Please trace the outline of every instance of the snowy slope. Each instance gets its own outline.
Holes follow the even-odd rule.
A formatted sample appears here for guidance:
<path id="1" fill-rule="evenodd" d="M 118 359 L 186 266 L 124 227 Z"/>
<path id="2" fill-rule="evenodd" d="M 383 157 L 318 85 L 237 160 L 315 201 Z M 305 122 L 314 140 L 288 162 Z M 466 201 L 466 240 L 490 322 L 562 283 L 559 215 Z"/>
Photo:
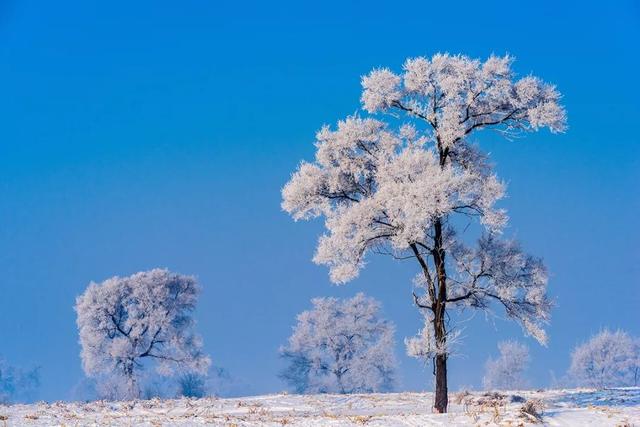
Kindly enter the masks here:
<path id="1" fill-rule="evenodd" d="M 428 393 L 402 393 L 355 395 L 273 395 L 228 399 L 187 399 L 120 402 L 64 403 L 0 406 L 0 425 L 13 426 L 197 426 L 202 425 L 225 426 L 394 426 L 465 426 L 488 425 L 516 426 L 529 424 L 534 420 L 520 413 L 523 399 L 540 399 L 544 402 L 543 419 L 545 426 L 640 426 L 640 387 L 602 391 L 578 390 L 528 391 L 507 393 L 503 396 L 487 396 L 480 392 L 469 394 L 452 394 L 451 413 L 442 415 L 433 414 L 431 410 L 432 395 Z"/>

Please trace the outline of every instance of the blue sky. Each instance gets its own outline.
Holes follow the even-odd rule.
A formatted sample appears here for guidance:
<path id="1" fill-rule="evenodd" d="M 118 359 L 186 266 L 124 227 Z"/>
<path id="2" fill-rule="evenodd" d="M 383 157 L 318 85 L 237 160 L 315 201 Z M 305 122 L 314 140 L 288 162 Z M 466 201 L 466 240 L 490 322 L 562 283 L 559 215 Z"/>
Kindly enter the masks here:
<path id="1" fill-rule="evenodd" d="M 421 321 L 409 298 L 415 266 L 374 256 L 359 279 L 343 287 L 330 286 L 326 269 L 310 262 L 322 223 L 295 223 L 280 210 L 280 189 L 301 159 L 312 157 L 315 130 L 359 110 L 360 76 L 381 65 L 398 70 L 406 57 L 447 51 L 478 57 L 507 53 L 516 56 L 515 70 L 522 75 L 532 73 L 558 85 L 569 113 L 569 132 L 560 136 L 542 132 L 514 142 L 487 142 L 499 173 L 508 183 L 509 234 L 518 237 L 529 251 L 545 258 L 551 273 L 550 292 L 557 301 L 547 349 L 523 337 L 532 350 L 531 377 L 535 386 L 549 383 L 551 370 L 560 377 L 567 368 L 570 349 L 602 327 L 622 328 L 640 336 L 640 260 L 638 216 L 640 212 L 639 75 L 640 6 L 630 1 L 561 5 L 556 2 L 468 2 L 336 2 L 246 3 L 191 1 L 175 2 L 45 2 L 4 0 L 0 8 L 0 354 L 16 365 L 43 367 L 40 399 L 69 399 L 72 387 L 82 378 L 73 303 L 89 282 L 160 266 L 198 277 L 204 289 L 197 314 L 198 327 L 215 364 L 226 368 L 256 393 L 280 391 L 278 348 L 289 335 L 296 313 L 308 308 L 312 296 L 350 296 L 361 290 L 383 301 L 386 316 L 396 323 L 401 387 L 412 391 L 431 388 L 431 371 L 404 355 L 402 339 L 416 332 Z M 481 314 L 465 330 L 465 344 L 449 368 L 452 387 L 480 385 L 483 364 L 501 339 L 522 337 L 518 326 L 499 320 L 486 322 Z"/>

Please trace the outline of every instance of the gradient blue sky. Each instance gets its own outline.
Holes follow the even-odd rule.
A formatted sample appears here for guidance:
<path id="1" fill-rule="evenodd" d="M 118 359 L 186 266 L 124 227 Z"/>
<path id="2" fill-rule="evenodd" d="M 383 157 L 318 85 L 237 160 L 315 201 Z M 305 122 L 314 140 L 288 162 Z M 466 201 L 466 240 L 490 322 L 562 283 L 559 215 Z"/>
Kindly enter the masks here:
<path id="1" fill-rule="evenodd" d="M 311 296 L 350 296 L 361 290 L 383 301 L 386 316 L 396 323 L 402 389 L 419 390 L 432 386 L 431 372 L 404 355 L 402 339 L 418 330 L 421 321 L 409 298 L 415 266 L 374 256 L 359 279 L 341 288 L 329 285 L 326 269 L 310 263 L 322 223 L 295 223 L 280 210 L 280 189 L 300 160 L 312 158 L 314 133 L 323 123 L 331 123 L 359 109 L 360 76 L 379 65 L 399 69 L 406 57 L 445 51 L 483 57 L 493 53 L 515 55 L 518 74 L 534 73 L 558 85 L 569 113 L 569 132 L 559 136 L 544 131 L 515 142 L 485 143 L 509 189 L 505 205 L 512 219 L 508 234 L 517 236 L 529 251 L 544 257 L 551 271 L 550 292 L 557 300 L 547 349 L 526 338 L 533 351 L 531 375 L 534 385 L 548 384 L 552 370 L 560 377 L 566 369 L 571 348 L 602 327 L 621 328 L 640 335 L 639 164 L 638 118 L 640 114 L 639 64 L 640 8 L 636 1 L 560 4 L 556 1 L 516 2 L 318 2 L 264 3 L 188 1 L 174 2 L 46 2 L 3 0 L 0 11 L 0 354 L 16 365 L 42 365 L 41 399 L 65 399 L 82 376 L 73 303 L 89 282 L 160 266 L 198 277 L 204 289 L 197 314 L 198 328 L 216 365 L 226 368 L 258 393 L 280 391 L 278 348 L 290 333 L 296 313 L 308 307 Z M 519 327 L 500 320 L 487 323 L 481 314 L 468 324 L 462 355 L 451 361 L 451 386 L 479 386 L 484 362 L 501 339 L 521 336 Z"/>

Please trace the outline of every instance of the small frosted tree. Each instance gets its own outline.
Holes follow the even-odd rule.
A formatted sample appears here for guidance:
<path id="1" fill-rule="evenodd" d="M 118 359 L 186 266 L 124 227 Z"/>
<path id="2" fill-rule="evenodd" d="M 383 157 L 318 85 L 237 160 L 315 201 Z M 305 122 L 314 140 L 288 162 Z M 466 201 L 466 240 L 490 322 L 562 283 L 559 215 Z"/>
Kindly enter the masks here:
<path id="1" fill-rule="evenodd" d="M 5 360 L 0 357 L 0 404 L 7 404 L 32 398 L 33 394 L 40 384 L 40 380 L 39 369 L 25 370 L 11 365 Z"/>
<path id="2" fill-rule="evenodd" d="M 435 409 L 446 413 L 448 403 L 447 364 L 451 339 L 456 333 L 447 312 L 452 308 L 490 310 L 493 303 L 503 307 L 508 317 L 519 321 L 525 332 L 545 344 L 544 324 L 549 320 L 551 303 L 546 295 L 547 275 L 542 261 L 523 252 L 516 241 L 501 239 L 500 235 L 508 220 L 505 212 L 494 205 L 504 196 L 505 186 L 494 173 L 487 157 L 470 140 L 481 131 L 490 129 L 508 138 L 545 128 L 557 133 L 565 130 L 565 112 L 560 103 L 560 95 L 554 87 L 531 75 L 515 80 L 511 66 L 513 58 L 492 56 L 484 62 L 466 57 L 438 54 L 430 58 L 420 57 L 406 60 L 401 75 L 384 68 L 374 70 L 362 79 L 362 104 L 367 113 L 383 115 L 387 120 L 357 115 L 339 122 L 335 131 L 326 125 L 317 133 L 315 162 L 302 162 L 282 191 L 282 207 L 296 220 L 325 216 L 327 233 L 320 238 L 314 261 L 329 267 L 333 283 L 345 283 L 357 277 L 367 255 L 372 252 L 415 261 L 419 271 L 414 302 L 423 314 L 425 325 L 416 338 L 408 341 L 408 350 L 413 355 L 433 361 L 435 374 Z M 473 219 L 480 223 L 477 245 L 471 246 L 457 234 L 456 224 L 471 232 L 478 227 L 466 227 Z"/>
<path id="3" fill-rule="evenodd" d="M 614 332 L 605 329 L 583 344 L 576 347 L 572 353 L 569 377 L 576 385 L 599 388 L 637 385 L 640 362 L 640 348 L 637 341 L 621 330 Z"/>
<path id="4" fill-rule="evenodd" d="M 530 362 L 529 348 L 525 345 L 514 341 L 505 341 L 498 344 L 500 355 L 497 359 L 489 358 L 485 365 L 485 374 L 483 378 L 483 384 L 486 390 L 513 390 L 525 388 L 527 383 L 524 377 L 524 373 L 528 367 Z"/>
<path id="5" fill-rule="evenodd" d="M 185 397 L 200 398 L 207 395 L 207 377 L 205 374 L 196 372 L 185 372 L 178 377 L 178 386 L 177 395 Z"/>
<path id="6" fill-rule="evenodd" d="M 394 342 L 393 338 L 394 328 L 390 323 L 380 318 L 380 303 L 360 293 L 350 299 L 341 300 L 334 298 L 317 298 L 312 300 L 313 309 L 299 314 L 297 318 L 298 322 L 286 346 L 279 351 L 288 364 L 280 376 L 299 393 L 362 393 L 388 391 L 392 389 L 394 383 L 396 364 L 393 348 Z"/>
<path id="7" fill-rule="evenodd" d="M 96 379 L 99 395 L 110 398 L 136 398 L 141 396 L 140 378 L 146 366 L 153 365 L 160 375 L 168 377 L 185 370 L 205 373 L 211 361 L 202 351 L 202 341 L 193 331 L 194 321 L 191 315 L 196 305 L 199 289 L 194 278 L 173 273 L 165 269 L 155 269 L 126 277 L 113 277 L 99 284 L 91 283 L 87 289 L 76 301 L 77 323 L 80 337 L 82 366 L 88 376 Z"/>

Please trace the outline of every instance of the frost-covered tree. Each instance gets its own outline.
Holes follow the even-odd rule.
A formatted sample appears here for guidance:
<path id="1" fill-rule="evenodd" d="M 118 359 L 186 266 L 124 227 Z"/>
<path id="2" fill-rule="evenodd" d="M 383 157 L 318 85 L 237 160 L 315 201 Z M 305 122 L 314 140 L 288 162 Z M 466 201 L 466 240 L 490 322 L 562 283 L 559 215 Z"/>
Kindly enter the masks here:
<path id="1" fill-rule="evenodd" d="M 605 329 L 594 336 L 587 342 L 576 347 L 572 353 L 569 377 L 576 385 L 599 388 L 618 386 L 628 386 L 637 385 L 640 365 L 640 348 L 637 341 L 621 330 L 614 332 Z"/>
<path id="2" fill-rule="evenodd" d="M 207 388 L 206 384 L 207 380 L 207 376 L 204 374 L 196 372 L 186 372 L 179 376 L 178 381 L 178 386 L 177 395 L 187 397 L 200 398 L 207 395 Z"/>
<path id="3" fill-rule="evenodd" d="M 420 290 L 414 294 L 414 301 L 424 315 L 425 325 L 418 336 L 407 343 L 410 354 L 434 361 L 436 381 L 435 409 L 445 413 L 448 404 L 447 361 L 454 329 L 447 321 L 449 308 L 489 310 L 494 303 L 503 307 L 507 315 L 521 323 L 525 331 L 542 343 L 547 341 L 543 327 L 549 318 L 551 304 L 546 295 L 547 274 L 542 261 L 523 252 L 517 242 L 500 238 L 507 221 L 505 211 L 494 206 L 504 195 L 505 185 L 494 173 L 487 157 L 470 139 L 483 130 L 492 130 L 508 138 L 545 128 L 557 133 L 565 130 L 565 114 L 556 88 L 531 75 L 516 79 L 511 68 L 513 58 L 492 56 L 483 62 L 463 56 L 438 54 L 430 58 L 420 57 L 407 60 L 400 75 L 385 68 L 374 70 L 362 79 L 362 104 L 365 111 L 388 119 L 356 115 L 339 122 L 336 130 L 326 126 L 317 133 L 315 161 L 302 163 L 282 190 L 282 207 L 296 220 L 325 216 L 327 232 L 320 238 L 314 262 L 329 266 L 331 281 L 341 284 L 354 279 L 364 265 L 367 254 L 372 252 L 415 261 L 419 271 L 416 282 Z M 462 230 L 481 230 L 476 246 L 468 246 L 456 230 L 459 225 Z M 468 228 L 465 224 L 475 219 L 481 226 Z"/>
<path id="4" fill-rule="evenodd" d="M 515 341 L 505 341 L 498 344 L 500 355 L 497 359 L 489 358 L 485 365 L 485 374 L 483 378 L 483 384 L 486 390 L 515 390 L 525 388 L 527 383 L 524 377 L 524 373 L 530 362 L 529 350 L 527 346 Z"/>
<path id="5" fill-rule="evenodd" d="M 84 293 L 76 299 L 77 323 L 80 337 L 82 366 L 87 375 L 96 379 L 99 383 L 97 388 L 112 398 L 133 398 L 141 396 L 140 379 L 145 367 L 152 365 L 161 376 L 171 376 L 180 370 L 190 370 L 194 372 L 206 372 L 211 360 L 203 354 L 201 339 L 193 332 L 194 322 L 192 316 L 197 300 L 199 289 L 194 278 L 173 273 L 165 269 L 155 269 L 125 277 L 113 277 L 99 284 L 91 283 Z"/>
<path id="6" fill-rule="evenodd" d="M 313 308 L 298 315 L 297 323 L 287 345 L 280 349 L 281 355 L 287 361 L 287 366 L 280 376 L 299 393 L 361 393 L 387 391 L 393 388 L 396 366 L 396 362 L 393 350 L 393 325 L 379 317 L 380 305 L 375 299 L 359 294 L 352 298 L 341 300 L 334 298 L 317 298 L 312 300 Z"/>
<path id="7" fill-rule="evenodd" d="M 10 365 L 6 360 L 0 358 L 0 404 L 8 404 L 13 402 L 32 399 L 33 394 L 40 384 L 40 377 L 38 368 L 27 370 Z"/>

